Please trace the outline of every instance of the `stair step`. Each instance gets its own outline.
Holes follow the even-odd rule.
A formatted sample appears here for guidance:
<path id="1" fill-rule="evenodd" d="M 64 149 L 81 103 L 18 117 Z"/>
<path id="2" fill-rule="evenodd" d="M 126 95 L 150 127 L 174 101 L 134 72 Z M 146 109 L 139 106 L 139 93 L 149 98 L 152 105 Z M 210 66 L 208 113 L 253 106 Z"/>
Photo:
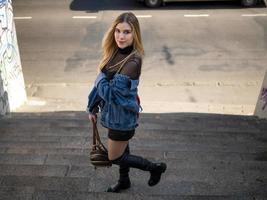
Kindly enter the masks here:
<path id="1" fill-rule="evenodd" d="M 35 188 L 33 187 L 24 186 L 20 187 L 10 187 L 0 186 L 0 194 L 1 200 L 33 200 L 33 195 L 35 191 Z"/>
<path id="2" fill-rule="evenodd" d="M 251 170 L 257 170 L 261 171 L 267 167 L 267 161 L 258 159 L 245 160 L 240 157 L 237 159 L 229 157 L 227 158 L 221 157 L 216 159 L 212 159 L 216 154 L 207 155 L 207 157 L 195 154 L 188 153 L 188 157 L 181 155 L 174 158 L 170 157 L 163 158 L 149 155 L 149 153 L 143 154 L 142 153 L 138 154 L 134 153 L 136 155 L 142 155 L 146 158 L 152 161 L 162 161 L 167 163 L 170 169 L 182 169 L 186 168 L 193 169 L 210 169 L 214 170 L 221 169 Z M 44 165 L 59 166 L 57 165 L 73 166 L 90 167 L 91 165 L 90 160 L 88 154 L 79 155 L 59 154 L 40 155 L 32 154 L 0 154 L 0 165 L 40 165 L 40 166 Z"/>
<path id="3" fill-rule="evenodd" d="M 213 133 L 215 132 L 210 133 L 204 132 L 200 133 L 200 132 L 196 133 L 192 132 L 170 132 L 166 131 L 162 132 L 154 131 L 150 131 L 144 132 L 140 130 L 137 130 L 134 139 L 136 140 L 140 140 L 144 141 L 148 140 L 152 141 L 157 140 L 161 140 L 165 141 L 167 140 L 180 142 L 184 141 L 189 142 L 199 142 L 203 143 L 208 142 L 221 142 L 227 143 L 236 142 L 234 143 L 243 142 L 247 142 L 251 143 L 252 142 L 267 143 L 267 134 L 265 135 L 260 134 L 254 135 L 247 133 L 238 134 L 228 133 Z M 2 133 L 0 138 L 0 142 L 39 142 L 37 141 L 46 142 L 51 142 L 55 141 L 59 142 L 70 141 L 88 141 L 92 140 L 92 132 L 87 132 L 83 131 L 82 134 L 78 134 L 72 133 L 74 134 L 65 135 L 65 131 L 61 131 L 59 130 L 56 135 L 50 132 L 48 136 L 47 134 L 41 132 L 37 133 L 30 132 L 22 134 L 21 132 L 18 134 Z M 99 130 L 102 139 L 107 139 L 107 130 Z M 61 134 L 60 136 L 60 132 L 64 132 Z"/>
<path id="4" fill-rule="evenodd" d="M 215 182 L 209 183 L 204 180 L 198 181 L 169 180 L 163 176 L 161 183 L 152 188 L 147 185 L 148 176 L 132 177 L 132 186 L 129 190 L 129 193 L 133 194 L 162 195 L 222 195 L 245 194 L 266 194 L 267 190 L 267 184 L 266 179 L 260 180 L 233 181 L 230 179 L 229 181 Z M 103 180 L 98 174 L 92 173 L 91 177 L 82 178 L 78 177 L 43 177 L 21 176 L 4 176 L 0 177 L 1 182 L 0 187 L 23 187 L 21 186 L 33 187 L 37 190 L 52 190 L 65 191 L 88 192 L 104 192 L 108 186 L 115 183 L 117 179 L 109 173 L 102 174 Z"/>
<path id="5" fill-rule="evenodd" d="M 212 151 L 219 152 L 227 152 L 246 153 L 250 153 L 267 152 L 267 145 L 264 143 L 257 143 L 253 144 L 245 143 L 241 144 L 229 143 L 224 143 L 222 140 L 221 144 L 217 143 L 218 144 L 208 143 L 198 143 L 192 144 L 185 142 L 179 143 L 175 141 L 153 141 L 153 143 L 150 142 L 148 143 L 142 140 L 131 143 L 132 147 L 139 149 L 146 147 L 147 150 L 160 149 L 163 151 L 169 151 L 170 149 L 173 151 L 195 151 L 208 152 Z M 92 142 L 79 141 L 59 142 L 53 141 L 55 142 L 0 142 L 1 148 L 15 148 L 17 147 L 26 148 L 30 147 L 35 148 L 90 148 L 92 143 Z"/>
<path id="6" fill-rule="evenodd" d="M 244 132 L 233 132 L 209 131 L 202 131 L 204 130 L 196 131 L 189 131 L 159 130 L 143 130 L 138 128 L 134 137 L 139 139 L 162 140 L 166 139 L 173 140 L 199 140 L 219 140 L 224 139 L 223 142 L 228 140 L 233 141 L 254 141 L 267 142 L 267 134 L 259 132 L 260 133 Z M 29 129 L 25 131 L 21 130 L 19 127 L 6 129 L 4 132 L 0 132 L 1 134 L 0 141 L 28 141 L 57 140 L 60 138 L 85 138 L 92 139 L 92 129 L 81 129 L 63 128 L 52 130 L 35 130 Z M 99 126 L 99 133 L 103 139 L 107 138 L 107 130 Z"/>
<path id="7" fill-rule="evenodd" d="M 126 199 L 131 200 L 171 200 L 175 199 L 184 200 L 249 200 L 254 199 L 261 200 L 266 199 L 264 195 L 251 194 L 241 195 L 243 194 L 229 195 L 170 195 L 154 195 L 144 194 L 136 193 L 138 194 L 129 193 L 129 189 L 121 193 L 92 192 L 79 192 L 71 190 L 71 191 L 46 190 L 37 190 L 32 187 L 0 187 L 0 194 L 2 200 L 30 200 L 34 199 L 43 200 L 92 200 L 92 199 L 97 200 L 122 200 Z"/>
<path id="8" fill-rule="evenodd" d="M 259 133 L 262 131 L 253 125 L 249 126 L 239 126 L 237 123 L 231 126 L 227 125 L 223 125 L 219 126 L 219 125 L 210 126 L 209 124 L 202 123 L 198 123 L 192 124 L 194 123 L 178 124 L 179 123 L 173 124 L 164 124 L 153 122 L 154 123 L 144 122 L 140 121 L 138 129 L 147 130 L 152 130 L 181 131 L 204 132 L 208 131 L 219 132 L 229 132 L 240 133 L 244 132 Z M 20 123 L 16 122 L 12 124 L 5 124 L 3 121 L 0 130 L 3 133 L 9 133 L 11 129 L 15 126 L 20 128 L 22 132 L 29 132 L 30 129 L 33 132 L 41 131 L 39 132 L 51 131 L 59 129 L 65 129 L 69 128 L 74 130 L 77 129 L 79 130 L 88 128 L 92 126 L 88 123 L 84 123 L 64 122 L 55 122 L 47 123 L 43 122 L 41 123 L 37 121 L 35 122 L 33 121 L 29 122 L 21 121 Z"/>
<path id="9" fill-rule="evenodd" d="M 180 114 L 176 114 L 173 118 L 169 117 L 164 117 L 166 115 L 162 114 L 163 117 L 150 117 L 151 118 L 143 117 L 140 118 L 140 125 L 141 129 L 145 129 L 152 130 L 150 129 L 173 130 L 177 130 L 181 131 L 186 130 L 197 131 L 201 130 L 218 131 L 224 131 L 241 132 L 246 131 L 257 132 L 261 131 L 257 127 L 258 123 L 256 118 L 252 117 L 246 117 L 242 116 L 236 117 L 227 117 L 223 115 L 216 118 L 216 115 L 203 115 L 199 114 L 199 117 L 187 117 L 179 118 Z M 41 130 L 46 129 L 50 129 L 64 127 L 70 127 L 85 128 L 90 126 L 87 117 L 83 117 L 77 118 L 58 118 L 57 113 L 51 113 L 51 116 L 47 118 L 38 117 L 36 118 L 18 118 L 6 119 L 2 120 L 3 122 L 2 129 L 14 126 L 15 123 L 17 126 L 24 127 L 37 128 L 35 129 L 41 128 Z M 4 122 L 7 121 L 7 123 Z"/>
<path id="10" fill-rule="evenodd" d="M 131 147 L 131 149 L 134 154 L 141 155 L 148 157 L 156 158 L 160 159 L 173 159 L 188 160 L 189 157 L 191 161 L 192 160 L 213 161 L 225 161 L 223 162 L 232 161 L 267 161 L 267 152 L 248 153 L 228 152 L 218 152 L 210 151 L 212 152 L 189 151 L 176 151 L 170 150 L 166 151 L 156 150 L 150 150 L 143 148 L 139 148 Z M 81 148 L 57 148 L 53 149 L 49 148 L 36 148 L 26 147 L 24 148 L 18 147 L 14 148 L 0 148 L 1 155 L 5 153 L 6 155 L 11 154 L 33 154 L 44 155 L 48 154 L 53 155 L 80 155 L 85 156 L 89 155 L 91 147 Z"/>
<path id="11" fill-rule="evenodd" d="M 2 165 L 0 163 L 0 170 L 1 168 L 0 175 L 1 176 L 11 175 L 14 176 L 34 176 L 59 177 L 63 177 L 67 175 L 69 168 L 69 166 L 65 165 L 29 165 L 31 164 L 26 165 L 10 164 Z"/>
<path id="12" fill-rule="evenodd" d="M 0 154 L 0 164 L 25 164 L 40 165 L 44 164 L 47 157 L 47 155 L 28 154 Z"/>

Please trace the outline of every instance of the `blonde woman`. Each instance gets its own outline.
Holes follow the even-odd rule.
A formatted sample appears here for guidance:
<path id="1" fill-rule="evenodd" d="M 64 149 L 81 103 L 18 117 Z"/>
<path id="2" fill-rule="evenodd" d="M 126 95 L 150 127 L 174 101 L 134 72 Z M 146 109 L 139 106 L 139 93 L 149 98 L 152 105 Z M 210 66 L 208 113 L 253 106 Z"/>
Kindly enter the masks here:
<path id="1" fill-rule="evenodd" d="M 139 24 L 138 20 L 134 14 L 129 11 L 118 16 L 106 34 L 103 40 L 103 56 L 99 66 L 100 72 L 96 79 L 94 87 L 89 96 L 87 109 L 89 120 L 94 122 L 98 121 L 96 113 L 101 109 L 101 124 L 108 129 L 108 156 L 110 161 L 114 164 L 119 165 L 119 179 L 117 184 L 108 188 L 106 192 L 119 192 L 122 190 L 130 188 L 131 184 L 129 176 L 129 170 L 131 167 L 150 172 L 150 178 L 148 182 L 148 186 L 155 186 L 160 180 L 161 176 L 165 171 L 167 167 L 165 163 L 153 163 L 142 157 L 130 154 L 129 145 L 129 140 L 134 136 L 137 125 L 138 117 L 140 108 L 138 95 L 137 91 L 141 72 L 142 58 L 144 54 Z"/>

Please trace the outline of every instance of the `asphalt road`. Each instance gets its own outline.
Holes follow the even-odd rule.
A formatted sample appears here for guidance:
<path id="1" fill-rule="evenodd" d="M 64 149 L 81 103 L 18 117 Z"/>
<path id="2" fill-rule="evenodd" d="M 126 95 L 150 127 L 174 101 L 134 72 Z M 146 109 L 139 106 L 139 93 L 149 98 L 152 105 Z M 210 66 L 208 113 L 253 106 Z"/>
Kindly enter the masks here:
<path id="1" fill-rule="evenodd" d="M 149 9 L 134 1 L 117 0 L 113 1 L 104 1 L 94 0 L 88 1 L 76 0 L 72 1 L 68 0 L 47 1 L 35 0 L 13 0 L 13 6 L 18 40 L 21 56 L 22 64 L 29 100 L 26 106 L 17 111 L 85 110 L 88 93 L 95 79 L 97 65 L 101 55 L 101 41 L 104 34 L 113 20 L 121 13 L 125 11 L 132 11 L 139 17 L 146 54 L 143 65 L 140 87 L 140 94 L 144 112 L 203 112 L 233 114 L 253 114 L 267 64 L 267 10 L 265 6 L 243 9 L 238 3 L 230 2 L 172 3 L 160 9 Z"/>

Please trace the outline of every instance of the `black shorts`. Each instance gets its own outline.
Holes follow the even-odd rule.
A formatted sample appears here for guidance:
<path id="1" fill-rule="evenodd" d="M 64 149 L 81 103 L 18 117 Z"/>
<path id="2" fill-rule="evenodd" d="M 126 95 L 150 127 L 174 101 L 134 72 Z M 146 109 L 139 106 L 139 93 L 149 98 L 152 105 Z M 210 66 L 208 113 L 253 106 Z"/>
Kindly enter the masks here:
<path id="1" fill-rule="evenodd" d="M 112 129 L 108 129 L 108 138 L 112 140 L 119 141 L 127 141 L 131 139 L 134 136 L 135 132 L 135 128 L 134 130 L 126 131 L 116 130 Z"/>

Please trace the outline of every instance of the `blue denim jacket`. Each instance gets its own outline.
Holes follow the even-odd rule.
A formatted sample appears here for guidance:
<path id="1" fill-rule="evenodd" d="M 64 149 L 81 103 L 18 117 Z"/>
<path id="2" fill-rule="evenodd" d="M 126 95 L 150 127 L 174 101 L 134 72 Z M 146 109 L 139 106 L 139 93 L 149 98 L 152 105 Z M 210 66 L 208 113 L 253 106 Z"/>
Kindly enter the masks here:
<path id="1" fill-rule="evenodd" d="M 108 81 L 104 73 L 100 73 L 96 79 L 94 87 L 90 93 L 88 97 L 88 102 L 87 111 L 91 113 L 95 113 L 98 111 L 97 108 L 99 106 L 101 110 L 101 117 L 100 121 L 103 126 L 107 128 L 118 130 L 133 130 L 138 126 L 137 122 L 138 114 L 140 110 L 140 107 L 137 101 L 137 95 L 139 80 L 131 80 L 128 76 L 120 74 L 116 74 L 112 80 Z"/>

